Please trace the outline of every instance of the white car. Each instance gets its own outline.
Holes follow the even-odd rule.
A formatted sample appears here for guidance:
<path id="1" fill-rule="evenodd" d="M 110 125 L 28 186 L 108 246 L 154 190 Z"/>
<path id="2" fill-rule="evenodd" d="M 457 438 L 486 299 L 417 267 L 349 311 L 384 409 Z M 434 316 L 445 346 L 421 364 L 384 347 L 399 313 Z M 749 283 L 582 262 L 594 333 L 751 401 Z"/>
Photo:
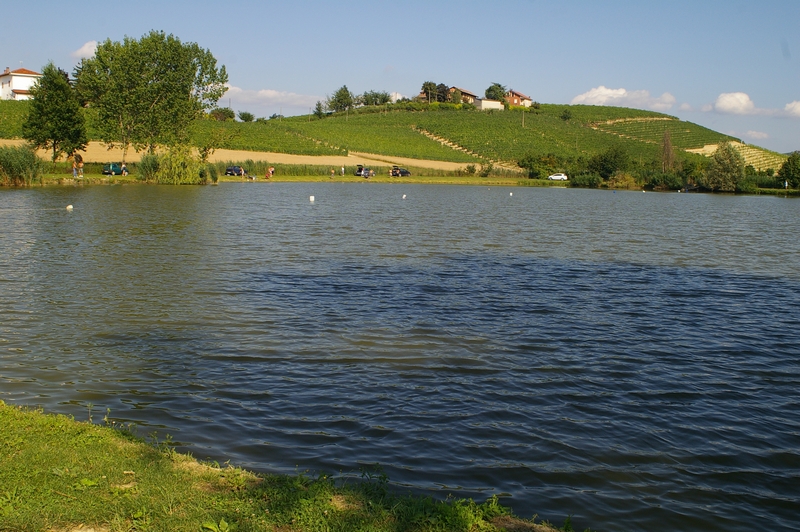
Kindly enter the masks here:
<path id="1" fill-rule="evenodd" d="M 558 173 L 550 175 L 547 179 L 550 180 L 555 180 L 564 181 L 568 180 L 568 177 L 563 173 Z"/>

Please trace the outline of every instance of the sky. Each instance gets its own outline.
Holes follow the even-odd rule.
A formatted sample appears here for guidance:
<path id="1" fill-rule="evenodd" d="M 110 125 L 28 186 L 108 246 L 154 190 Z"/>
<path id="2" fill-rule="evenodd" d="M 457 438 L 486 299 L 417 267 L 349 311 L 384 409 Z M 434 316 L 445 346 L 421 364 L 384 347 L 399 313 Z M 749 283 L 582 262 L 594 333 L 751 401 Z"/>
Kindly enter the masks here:
<path id="1" fill-rule="evenodd" d="M 540 103 L 613 105 L 660 111 L 741 138 L 745 142 L 783 153 L 800 150 L 800 0 L 675 0 L 668 2 L 612 0 L 502 0 L 496 3 L 465 0 L 458 2 L 357 0 L 223 1 L 62 1 L 7 2 L 2 11 L 4 23 L 0 36 L 0 67 L 40 69 L 50 61 L 69 72 L 105 39 L 140 38 L 151 30 L 165 31 L 209 50 L 228 71 L 230 88 L 219 104 L 260 116 L 305 114 L 344 84 L 356 95 L 372 89 L 414 97 L 425 80 L 460 87 L 481 96 L 493 82 L 524 93 Z"/>

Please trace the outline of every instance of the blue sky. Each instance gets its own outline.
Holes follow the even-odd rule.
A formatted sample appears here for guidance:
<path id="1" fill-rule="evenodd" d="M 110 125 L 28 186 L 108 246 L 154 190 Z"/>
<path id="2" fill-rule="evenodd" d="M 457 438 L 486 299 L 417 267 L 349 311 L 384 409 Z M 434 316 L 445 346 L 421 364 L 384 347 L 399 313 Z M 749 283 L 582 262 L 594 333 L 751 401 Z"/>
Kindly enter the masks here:
<path id="1" fill-rule="evenodd" d="M 209 49 L 227 69 L 231 87 L 221 103 L 259 116 L 303 114 L 344 84 L 355 94 L 375 89 L 414 97 L 425 80 L 458 86 L 480 95 L 495 81 L 544 103 L 594 103 L 658 110 L 741 138 L 746 142 L 782 152 L 800 150 L 800 0 L 724 1 L 592 1 L 508 0 L 494 3 L 465 0 L 458 2 L 341 0 L 335 3 L 315 0 L 267 1 L 85 1 L 61 2 L 32 0 L 26 3 L 10 2 L 2 9 L 4 23 L 0 38 L 0 67 L 40 69 L 50 60 L 71 71 L 81 54 L 91 53 L 93 41 L 120 40 L 126 35 L 137 38 L 156 28 Z"/>

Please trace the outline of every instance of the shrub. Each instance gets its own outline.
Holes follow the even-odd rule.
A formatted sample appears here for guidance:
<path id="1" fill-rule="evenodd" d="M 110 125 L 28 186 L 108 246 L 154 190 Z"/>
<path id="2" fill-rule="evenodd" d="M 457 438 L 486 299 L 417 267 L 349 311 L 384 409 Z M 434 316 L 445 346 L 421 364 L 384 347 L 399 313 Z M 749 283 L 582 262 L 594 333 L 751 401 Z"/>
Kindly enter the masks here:
<path id="1" fill-rule="evenodd" d="M 155 174 L 155 182 L 159 184 L 202 184 L 205 182 L 201 176 L 201 164 L 198 158 L 194 157 L 191 147 L 187 146 L 176 146 L 170 148 L 167 152 L 159 157 L 158 168 Z"/>
<path id="2" fill-rule="evenodd" d="M 30 147 L 24 146 L 0 146 L 0 180 L 5 185 L 12 185 L 16 186 L 27 185 L 31 185 L 36 181 L 40 181 L 43 170 L 43 162 Z"/>
<path id="3" fill-rule="evenodd" d="M 747 177 L 736 184 L 736 192 L 743 193 L 755 194 L 759 193 L 759 189 L 756 178 Z"/>
<path id="4" fill-rule="evenodd" d="M 666 190 L 677 190 L 683 188 L 684 184 L 678 175 L 668 172 L 667 173 L 661 172 L 655 172 L 645 176 L 646 182 L 647 185 L 655 189 Z"/>
<path id="5" fill-rule="evenodd" d="M 630 172 L 618 171 L 608 181 L 608 187 L 616 189 L 637 189 L 641 188 L 635 177 Z"/>
<path id="6" fill-rule="evenodd" d="M 575 176 L 570 179 L 570 185 L 573 187 L 598 188 L 603 182 L 603 178 L 597 174 L 583 174 L 581 175 Z"/>
<path id="7" fill-rule="evenodd" d="M 141 157 L 141 159 L 138 165 L 139 179 L 150 182 L 155 181 L 159 166 L 159 158 L 157 155 L 149 154 Z"/>
<path id="8" fill-rule="evenodd" d="M 217 183 L 218 181 L 218 174 L 217 169 L 215 165 L 210 163 L 203 165 L 200 169 L 200 182 L 203 184 L 207 184 L 208 182 Z"/>

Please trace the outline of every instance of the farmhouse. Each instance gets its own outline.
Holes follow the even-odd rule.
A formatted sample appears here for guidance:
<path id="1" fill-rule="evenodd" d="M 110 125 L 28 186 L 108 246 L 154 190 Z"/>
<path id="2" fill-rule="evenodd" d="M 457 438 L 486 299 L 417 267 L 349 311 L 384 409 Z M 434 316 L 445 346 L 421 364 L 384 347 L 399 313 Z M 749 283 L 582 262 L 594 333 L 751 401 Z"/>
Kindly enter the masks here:
<path id="1" fill-rule="evenodd" d="M 0 73 L 0 99 L 7 100 L 27 100 L 30 96 L 30 90 L 41 75 L 42 74 L 26 69 L 22 68 L 11 71 L 7 66 L 1 75 Z"/>
<path id="2" fill-rule="evenodd" d="M 510 90 L 505 94 L 505 100 L 509 105 L 529 107 L 532 105 L 532 99 L 518 91 Z"/>
<path id="3" fill-rule="evenodd" d="M 458 87 L 452 86 L 449 90 L 451 101 L 455 91 L 460 91 L 461 95 L 461 102 L 453 102 L 456 103 L 465 103 L 474 104 L 475 100 L 476 100 L 478 96 L 464 89 Z"/>

